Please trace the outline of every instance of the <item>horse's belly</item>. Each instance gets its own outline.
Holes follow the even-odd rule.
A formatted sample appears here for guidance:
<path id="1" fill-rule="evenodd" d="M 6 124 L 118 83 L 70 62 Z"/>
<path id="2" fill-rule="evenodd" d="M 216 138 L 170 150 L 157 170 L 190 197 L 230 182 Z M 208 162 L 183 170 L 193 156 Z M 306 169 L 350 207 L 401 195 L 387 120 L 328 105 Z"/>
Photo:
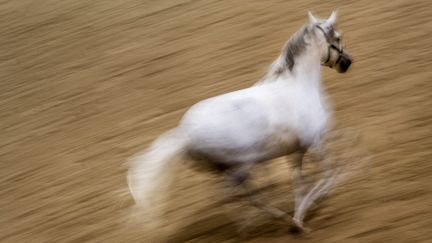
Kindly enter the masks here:
<path id="1" fill-rule="evenodd" d="M 202 129 L 192 129 L 186 132 L 190 142 L 189 151 L 193 158 L 208 160 L 214 162 L 230 164 L 251 163 L 257 163 L 288 154 L 298 149 L 299 141 L 297 136 L 292 131 L 288 132 L 280 131 L 277 134 L 274 129 L 266 126 L 250 127 L 246 126 L 238 126 L 232 129 L 223 127 L 215 127 L 203 126 Z"/>
<path id="2" fill-rule="evenodd" d="M 237 165 L 245 163 L 258 163 L 288 154 L 288 153 L 292 152 L 297 143 L 293 142 L 290 146 L 285 146 L 281 144 L 276 144 L 275 146 L 271 146 L 267 143 L 263 142 L 258 142 L 250 146 L 230 146 L 231 143 L 220 144 L 204 143 L 200 142 L 198 143 L 193 143 L 188 152 L 193 159 L 209 161 L 210 162 L 220 163 L 231 166 L 232 165 Z"/>
<path id="3" fill-rule="evenodd" d="M 191 129 L 187 129 L 186 133 L 189 139 L 191 149 L 202 157 L 212 158 L 212 160 L 227 161 L 237 161 L 252 160 L 266 150 L 266 141 L 268 140 L 265 127 L 260 126 L 253 128 L 249 127 L 243 122 L 244 125 L 238 124 L 227 127 L 219 126 L 212 126 L 212 124 L 200 125 Z"/>

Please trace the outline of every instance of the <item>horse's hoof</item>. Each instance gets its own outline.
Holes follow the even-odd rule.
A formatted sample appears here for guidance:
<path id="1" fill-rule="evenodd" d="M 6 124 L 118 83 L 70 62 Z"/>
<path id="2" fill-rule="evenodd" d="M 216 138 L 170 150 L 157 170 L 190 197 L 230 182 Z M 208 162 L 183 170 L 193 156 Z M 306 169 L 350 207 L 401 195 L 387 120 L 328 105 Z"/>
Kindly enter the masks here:
<path id="1" fill-rule="evenodd" d="M 293 225 L 291 229 L 291 231 L 292 233 L 306 235 L 310 233 L 311 231 L 310 229 L 306 227 L 302 227 L 295 225 Z"/>
<path id="2" fill-rule="evenodd" d="M 311 232 L 311 230 L 303 225 L 303 222 L 300 221 L 296 219 L 292 219 L 293 225 L 291 226 L 293 226 L 292 230 L 293 232 L 298 233 L 307 234 Z"/>

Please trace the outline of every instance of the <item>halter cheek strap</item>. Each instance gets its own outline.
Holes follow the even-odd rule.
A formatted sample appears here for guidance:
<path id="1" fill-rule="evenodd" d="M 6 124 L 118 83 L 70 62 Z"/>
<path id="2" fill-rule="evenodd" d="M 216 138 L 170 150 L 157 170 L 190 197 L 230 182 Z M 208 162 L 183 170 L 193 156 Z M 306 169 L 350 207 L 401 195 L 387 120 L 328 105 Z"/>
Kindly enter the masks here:
<path id="1" fill-rule="evenodd" d="M 317 25 L 315 26 L 322 31 L 326 39 L 328 44 L 327 60 L 323 63 L 326 64 L 330 61 L 331 56 L 330 54 L 330 50 L 333 49 L 337 51 L 338 53 L 338 58 L 335 63 L 336 64 L 338 64 L 340 61 L 342 57 L 343 52 L 343 48 L 340 49 L 333 44 L 330 44 L 330 37 L 328 35 L 321 26 Z"/>

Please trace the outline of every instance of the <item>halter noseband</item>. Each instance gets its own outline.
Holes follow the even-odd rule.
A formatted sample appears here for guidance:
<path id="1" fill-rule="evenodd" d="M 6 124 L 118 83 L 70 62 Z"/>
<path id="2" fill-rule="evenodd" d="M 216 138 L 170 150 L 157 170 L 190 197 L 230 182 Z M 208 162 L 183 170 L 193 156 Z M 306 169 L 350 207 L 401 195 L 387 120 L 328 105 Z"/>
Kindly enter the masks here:
<path id="1" fill-rule="evenodd" d="M 322 31 L 326 39 L 328 44 L 327 60 L 323 63 L 326 64 L 330 61 L 330 50 L 333 49 L 337 51 L 338 53 L 338 58 L 335 63 L 336 64 L 338 64 L 342 58 L 343 50 L 344 52 L 343 47 L 340 49 L 333 44 L 330 43 L 330 37 L 328 35 L 321 26 L 317 25 L 316 26 L 317 28 Z"/>

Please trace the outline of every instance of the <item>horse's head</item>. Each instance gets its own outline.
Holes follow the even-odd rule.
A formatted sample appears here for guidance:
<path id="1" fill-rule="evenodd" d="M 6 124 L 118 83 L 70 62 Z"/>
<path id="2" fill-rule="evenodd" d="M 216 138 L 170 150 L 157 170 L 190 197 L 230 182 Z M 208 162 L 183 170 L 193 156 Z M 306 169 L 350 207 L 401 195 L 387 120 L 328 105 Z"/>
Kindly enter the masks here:
<path id="1" fill-rule="evenodd" d="M 331 68 L 335 67 L 338 72 L 343 73 L 347 71 L 352 62 L 352 58 L 350 54 L 346 51 L 342 42 L 341 35 L 339 32 L 335 30 L 334 25 L 336 21 L 336 13 L 334 10 L 331 15 L 328 19 L 323 20 L 316 18 L 310 11 L 309 14 L 310 29 L 312 29 L 315 34 L 316 39 L 319 46 L 321 50 L 321 59 L 322 65 L 327 66 Z"/>

